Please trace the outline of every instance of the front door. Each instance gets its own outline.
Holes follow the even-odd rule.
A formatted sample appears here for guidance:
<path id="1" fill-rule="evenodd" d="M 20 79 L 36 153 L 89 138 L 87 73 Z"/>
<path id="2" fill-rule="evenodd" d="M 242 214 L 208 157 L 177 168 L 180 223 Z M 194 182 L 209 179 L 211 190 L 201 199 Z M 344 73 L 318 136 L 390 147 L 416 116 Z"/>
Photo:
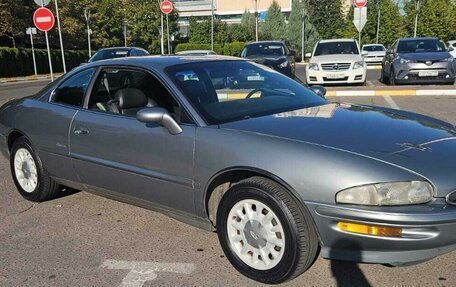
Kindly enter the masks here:
<path id="1" fill-rule="evenodd" d="M 163 127 L 157 124 L 146 124 L 138 121 L 135 116 L 138 110 L 146 107 L 157 106 L 165 108 L 179 121 L 177 111 L 179 107 L 174 99 L 155 77 L 143 71 L 116 69 L 108 69 L 101 72 L 99 76 L 84 110 L 77 112 L 70 130 L 70 154 L 73 160 L 73 164 L 81 180 L 88 188 L 108 192 L 114 192 L 114 196 L 124 196 L 131 199 L 153 203 L 194 214 L 193 193 L 193 164 L 194 142 L 196 126 L 189 124 L 182 125 L 183 132 L 178 135 L 172 135 Z"/>

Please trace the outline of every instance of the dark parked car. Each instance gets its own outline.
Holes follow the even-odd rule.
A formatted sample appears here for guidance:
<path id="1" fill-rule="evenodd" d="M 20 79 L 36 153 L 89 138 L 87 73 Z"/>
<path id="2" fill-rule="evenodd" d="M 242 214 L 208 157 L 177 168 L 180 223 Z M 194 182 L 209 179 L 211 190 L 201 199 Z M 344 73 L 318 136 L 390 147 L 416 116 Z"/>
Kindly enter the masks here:
<path id="1" fill-rule="evenodd" d="M 456 76 L 456 63 L 454 58 L 446 48 L 444 44 L 436 38 L 406 38 L 397 40 L 387 52 L 382 64 L 381 81 L 390 85 L 409 83 L 439 83 L 454 84 Z"/>
<path id="2" fill-rule="evenodd" d="M 145 50 L 141 48 L 133 47 L 113 47 L 109 48 L 104 48 L 97 51 L 88 61 L 88 63 L 109 59 L 126 57 L 141 56 L 145 56 L 149 55 L 148 51 Z"/>
<path id="3" fill-rule="evenodd" d="M 280 72 L 281 73 L 290 77 L 293 78 L 295 77 L 295 60 L 296 52 L 288 48 L 285 42 L 281 41 L 266 41 L 264 42 L 254 42 L 246 45 L 243 49 L 241 53 L 241 57 L 245 58 L 257 63 L 262 64 Z"/>
<path id="4" fill-rule="evenodd" d="M 300 275 L 312 265 L 319 251 L 324 258 L 399 265 L 424 261 L 456 249 L 456 128 L 450 124 L 419 114 L 378 107 L 331 103 L 292 79 L 263 66 L 237 58 L 216 56 L 196 58 L 175 56 L 116 59 L 93 63 L 75 69 L 33 96 L 9 102 L 0 108 L 0 150 L 9 159 L 14 182 L 21 195 L 30 201 L 42 201 L 54 198 L 62 186 L 89 191 L 108 197 L 155 210 L 207 230 L 216 230 L 222 247 L 229 261 L 243 274 L 255 280 L 270 284 L 287 281 Z"/>

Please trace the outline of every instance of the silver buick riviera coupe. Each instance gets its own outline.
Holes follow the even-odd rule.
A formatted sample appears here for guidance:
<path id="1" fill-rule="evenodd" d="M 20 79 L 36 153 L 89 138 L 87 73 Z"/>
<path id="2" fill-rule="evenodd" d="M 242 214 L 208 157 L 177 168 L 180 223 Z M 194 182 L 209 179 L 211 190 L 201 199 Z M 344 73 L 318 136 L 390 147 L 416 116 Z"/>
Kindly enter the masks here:
<path id="1" fill-rule="evenodd" d="M 312 265 L 318 255 L 330 259 L 387 264 L 396 266 L 421 262 L 456 249 L 456 130 L 453 125 L 415 113 L 369 106 L 331 103 L 303 85 L 271 69 L 242 59 L 216 56 L 127 58 L 90 63 L 72 71 L 33 96 L 9 102 L 0 108 L 0 140 L 2 153 L 10 160 L 13 179 L 21 195 L 32 202 L 52 199 L 63 186 L 92 192 L 111 198 L 158 211 L 201 228 L 217 232 L 222 248 L 232 265 L 243 274 L 255 280 L 270 284 L 284 282 L 300 275 Z"/>

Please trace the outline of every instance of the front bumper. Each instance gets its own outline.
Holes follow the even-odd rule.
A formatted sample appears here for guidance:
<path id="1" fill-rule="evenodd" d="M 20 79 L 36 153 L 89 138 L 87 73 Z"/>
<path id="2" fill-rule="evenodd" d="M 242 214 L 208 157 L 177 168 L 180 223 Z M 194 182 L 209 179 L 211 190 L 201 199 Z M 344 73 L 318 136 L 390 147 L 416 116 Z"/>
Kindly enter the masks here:
<path id="1" fill-rule="evenodd" d="M 322 248 L 321 254 L 323 258 L 370 263 L 376 263 L 396 265 L 401 265 L 428 260 L 434 257 L 456 250 L 456 206 L 447 205 L 444 199 L 438 198 L 433 203 L 426 205 L 407 206 L 397 207 L 364 207 L 345 205 L 329 205 L 312 202 L 306 202 L 316 224 L 320 236 Z M 345 232 L 336 227 L 338 222 L 348 222 L 379 226 L 402 228 L 402 237 L 387 237 L 367 235 Z"/>
<path id="2" fill-rule="evenodd" d="M 431 65 L 428 65 L 424 63 L 413 63 L 403 64 L 397 63 L 394 65 L 395 75 L 395 80 L 397 84 L 406 83 L 414 83 L 418 84 L 425 83 L 454 83 L 456 78 L 455 68 L 456 64 L 449 62 L 436 62 Z M 434 75 L 425 76 L 421 75 L 424 73 L 434 73 Z"/>
<path id="3" fill-rule="evenodd" d="M 312 85 L 337 84 L 354 84 L 358 83 L 360 84 L 366 81 L 367 68 L 361 68 L 354 70 L 353 69 L 341 71 L 326 71 L 320 70 L 318 71 L 306 69 L 306 76 L 307 84 Z"/>
<path id="4" fill-rule="evenodd" d="M 373 56 L 369 57 L 370 56 L 366 57 L 365 56 L 364 60 L 366 63 L 367 64 L 381 64 L 383 62 L 384 56 Z"/>

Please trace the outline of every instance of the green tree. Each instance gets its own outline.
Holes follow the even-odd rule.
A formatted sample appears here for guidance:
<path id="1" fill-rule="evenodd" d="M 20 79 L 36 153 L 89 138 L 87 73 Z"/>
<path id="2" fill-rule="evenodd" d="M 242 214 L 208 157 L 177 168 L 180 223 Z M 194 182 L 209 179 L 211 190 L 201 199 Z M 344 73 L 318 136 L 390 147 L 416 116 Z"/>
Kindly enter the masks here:
<path id="1" fill-rule="evenodd" d="M 285 18 L 282 12 L 281 13 L 281 8 L 279 4 L 274 0 L 268 9 L 267 12 L 264 25 L 262 26 L 260 38 L 270 40 L 283 40 L 286 35 L 286 27 Z"/>
<path id="2" fill-rule="evenodd" d="M 342 9 L 341 0 L 321 1 L 323 0 L 306 0 L 306 7 L 308 8 L 309 18 L 311 22 L 316 28 L 322 39 L 329 39 L 333 38 L 337 36 L 340 29 L 344 24 L 344 18 L 342 13 Z"/>
<path id="3" fill-rule="evenodd" d="M 24 38 L 26 27 L 32 27 L 32 11 L 33 5 L 27 0 L 16 0 L 12 1 L 6 0 L 0 0 L 0 37 L 6 37 L 10 39 L 9 45 L 16 47 L 17 42 Z"/>
<path id="4" fill-rule="evenodd" d="M 304 17 L 304 28 L 305 52 L 311 52 L 315 44 L 319 40 L 319 36 L 318 32 L 309 20 L 309 17 L 306 9 L 304 3 L 298 0 L 294 0 L 292 3 L 292 9 L 288 20 L 287 31 L 287 38 L 292 48 L 298 50 L 300 53 L 302 44 L 302 27 L 303 15 Z"/>
<path id="5" fill-rule="evenodd" d="M 361 33 L 362 37 L 362 44 L 376 43 L 378 14 L 380 8 L 380 16 L 379 43 L 389 46 L 397 39 L 405 35 L 404 20 L 397 3 L 393 0 L 376 0 L 374 1 L 368 1 L 367 8 L 368 13 L 367 16 L 367 22 Z M 345 23 L 337 33 L 341 37 L 358 39 L 359 34 L 352 22 L 353 18 L 353 6 L 347 16 Z"/>
<path id="6" fill-rule="evenodd" d="M 420 0 L 422 4 L 421 7 L 418 18 L 417 32 L 417 36 L 420 37 L 432 36 L 440 38 L 442 40 L 453 40 L 456 36 L 456 9 L 454 1 L 450 0 Z M 408 36 L 413 36 L 414 32 L 415 16 L 415 4 L 416 0 L 404 0 L 405 22 Z"/>

